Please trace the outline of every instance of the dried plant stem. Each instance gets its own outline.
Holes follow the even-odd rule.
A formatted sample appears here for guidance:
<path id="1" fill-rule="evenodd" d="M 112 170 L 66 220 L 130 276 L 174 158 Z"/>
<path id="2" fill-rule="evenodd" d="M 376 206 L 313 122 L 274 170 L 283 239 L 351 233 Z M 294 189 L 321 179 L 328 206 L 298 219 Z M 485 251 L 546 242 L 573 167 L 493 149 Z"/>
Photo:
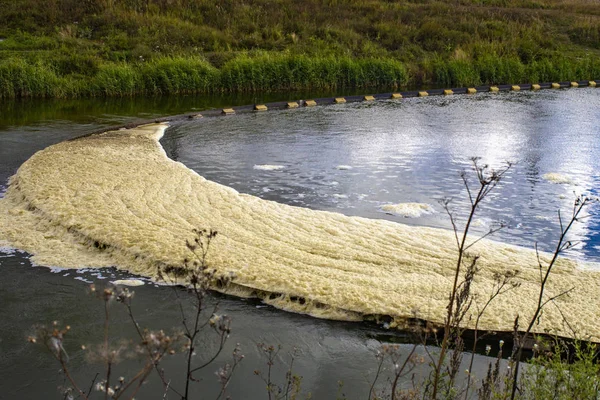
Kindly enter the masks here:
<path id="1" fill-rule="evenodd" d="M 566 240 L 567 235 L 573 224 L 581 219 L 580 214 L 590 201 L 587 197 L 578 196 L 574 203 L 571 218 L 565 227 L 559 209 L 558 216 L 560 227 L 560 235 L 551 260 L 546 267 L 545 272 L 536 246 L 536 250 L 541 281 L 536 307 L 525 332 L 521 335 L 517 335 L 516 347 L 513 351 L 513 358 L 515 366 L 512 378 L 511 400 L 515 399 L 518 388 L 518 379 L 521 359 L 524 345 L 541 313 L 542 310 L 547 303 L 569 293 L 573 288 L 564 291 L 544 301 L 544 295 L 547 283 L 553 268 L 560 254 L 572 247 L 572 242 Z M 514 325 L 518 326 L 518 315 Z"/>
<path id="2" fill-rule="evenodd" d="M 442 203 L 451 220 L 456 241 L 458 254 L 451 291 L 447 306 L 447 312 L 444 325 L 444 334 L 440 348 L 440 353 L 437 360 L 434 364 L 434 370 L 432 396 L 433 400 L 437 398 L 441 379 L 441 374 L 447 353 L 449 351 L 453 334 L 459 327 L 461 321 L 470 306 L 469 296 L 470 282 L 467 278 L 463 283 L 459 282 L 464 259 L 466 255 L 466 251 L 479 240 L 467 246 L 467 240 L 472 221 L 480 204 L 496 186 L 511 166 L 509 162 L 505 168 L 498 171 L 488 171 L 487 165 L 478 165 L 478 158 L 472 158 L 472 163 L 478 179 L 479 188 L 475 194 L 471 191 L 465 171 L 461 176 L 469 198 L 470 204 L 469 214 L 462 232 L 462 237 L 459 238 L 459 231 L 454 216 L 449 207 L 450 199 Z M 462 284 L 468 285 L 464 290 L 465 299 L 461 300 L 456 297 Z M 477 258 L 474 258 L 469 267 L 472 271 L 467 271 L 467 275 L 475 273 Z M 451 379 L 456 375 L 452 374 Z"/>
<path id="3" fill-rule="evenodd" d="M 109 345 L 108 341 L 109 329 L 109 298 L 106 294 L 108 289 L 105 290 L 104 309 L 105 313 L 104 330 L 104 349 L 106 360 L 106 371 L 105 391 L 105 400 L 107 400 L 110 386 L 110 379 L 111 373 L 112 361 L 109 354 Z"/>
<path id="4" fill-rule="evenodd" d="M 79 394 L 83 399 L 88 400 L 89 398 L 89 393 L 88 395 L 79 388 L 75 381 L 72 377 L 70 373 L 67 365 L 66 362 L 63 357 L 63 353 L 59 350 L 58 354 L 56 354 L 50 349 L 54 355 L 55 357 L 59 362 L 61 366 L 62 371 L 72 386 Z"/>

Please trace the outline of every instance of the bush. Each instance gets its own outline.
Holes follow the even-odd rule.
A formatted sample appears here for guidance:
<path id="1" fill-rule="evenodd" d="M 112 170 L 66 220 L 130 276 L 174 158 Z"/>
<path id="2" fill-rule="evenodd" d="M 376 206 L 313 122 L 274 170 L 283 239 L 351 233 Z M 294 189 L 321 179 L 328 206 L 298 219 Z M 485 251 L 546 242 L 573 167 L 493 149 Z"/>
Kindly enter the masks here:
<path id="1" fill-rule="evenodd" d="M 218 80 L 218 71 L 205 60 L 200 58 L 185 58 L 181 57 L 173 58 L 167 58 L 165 57 L 142 64 L 139 70 L 140 78 L 143 82 L 142 86 L 145 93 L 196 93 L 194 92 L 206 93 L 211 91 Z"/>
<path id="2" fill-rule="evenodd" d="M 227 91 L 242 91 L 299 90 L 332 89 L 385 86 L 390 87 L 396 87 L 406 84 L 408 77 L 407 71 L 403 64 L 395 60 L 338 58 L 297 55 L 275 55 L 266 53 L 255 57 L 242 55 L 226 63 L 221 70 L 221 89 Z"/>
<path id="3" fill-rule="evenodd" d="M 13 58 L 0 62 L 0 98 L 31 97 L 63 97 L 68 94 L 65 88 L 65 82 L 56 75 L 52 69 L 41 63 L 31 64 L 21 59 L 15 59 Z"/>

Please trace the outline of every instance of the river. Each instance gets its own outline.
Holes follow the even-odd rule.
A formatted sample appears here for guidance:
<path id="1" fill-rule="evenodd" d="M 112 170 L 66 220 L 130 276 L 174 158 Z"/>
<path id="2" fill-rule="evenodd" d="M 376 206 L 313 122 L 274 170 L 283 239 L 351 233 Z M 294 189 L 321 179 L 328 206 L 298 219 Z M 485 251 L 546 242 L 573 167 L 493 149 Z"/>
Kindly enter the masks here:
<path id="1" fill-rule="evenodd" d="M 500 220 L 508 226 L 493 236 L 495 240 L 530 248 L 537 242 L 542 250 L 551 250 L 558 231 L 557 209 L 569 210 L 576 192 L 598 195 L 600 174 L 599 98 L 594 88 L 567 90 L 421 98 L 340 105 L 212 118 L 172 124 L 161 141 L 168 155 L 208 179 L 261 198 L 295 206 L 414 225 L 450 229 L 449 221 L 438 201 L 451 197 L 458 217 L 466 215 L 467 195 L 459 173 L 470 168 L 470 157 L 479 156 L 482 162 L 499 169 L 506 160 L 514 163 L 501 186 L 482 207 L 476 219 L 475 230 L 482 234 Z M 91 281 L 101 286 L 107 281 L 128 276 L 115 270 L 64 270 L 33 267 L 26 254 L 10 251 L 0 255 L 3 278 L 0 283 L 0 398 L 49 398 L 62 382 L 57 365 L 46 352 L 26 342 L 34 324 L 58 320 L 72 326 L 66 347 L 77 380 L 89 384 L 99 366 L 86 361 L 80 344 L 93 345 L 101 342 L 101 303 L 87 293 Z M 214 370 L 228 359 L 235 342 L 239 342 L 246 357 L 229 388 L 233 398 L 264 398 L 264 385 L 252 371 L 267 368 L 257 343 L 283 345 L 277 371 L 281 382 L 289 352 L 298 347 L 297 373 L 303 376 L 303 388 L 315 398 L 331 398 L 338 390 L 338 380 L 349 398 L 366 398 L 377 365 L 374 355 L 382 338 L 389 339 L 388 331 L 363 323 L 333 322 L 281 311 L 254 301 L 216 295 L 211 297 L 233 320 L 231 341 L 219 360 L 202 374 L 202 390 L 218 391 Z M 0 127 L 0 190 L 4 191 L 9 176 L 36 151 L 69 138 L 141 118 L 199 110 L 207 106 L 251 102 L 256 99 L 201 99 L 190 97 L 183 100 L 161 99 L 137 101 L 15 103 L 6 108 Z M 180 290 L 148 284 L 135 289 L 134 307 L 142 326 L 170 329 L 180 323 L 175 294 L 186 296 Z M 579 241 L 568 254 L 577 260 L 600 262 L 599 222 L 597 208 L 591 207 L 592 216 L 575 225 L 573 238 Z M 134 338 L 134 331 L 120 305 L 114 305 L 114 337 Z M 140 398 L 151 398 L 161 387 L 153 376 Z M 181 376 L 181 359 L 168 360 L 164 368 Z M 414 338 L 407 334 L 392 335 L 408 351 Z M 140 365 L 129 360 L 119 367 L 123 376 Z M 411 206 L 393 207 L 406 202 Z"/>

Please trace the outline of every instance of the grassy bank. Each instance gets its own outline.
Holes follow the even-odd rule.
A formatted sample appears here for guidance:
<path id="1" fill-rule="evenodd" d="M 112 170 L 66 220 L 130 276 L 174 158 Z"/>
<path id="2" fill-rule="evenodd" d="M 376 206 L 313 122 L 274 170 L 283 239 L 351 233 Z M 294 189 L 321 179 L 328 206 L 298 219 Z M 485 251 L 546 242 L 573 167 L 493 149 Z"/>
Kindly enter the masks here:
<path id="1" fill-rule="evenodd" d="M 162 93 L 205 93 L 304 90 L 432 85 L 454 86 L 584 79 L 598 79 L 600 75 L 600 4 L 584 0 L 459 0 L 451 3 L 433 0 L 390 1 L 378 0 L 308 0 L 300 2 L 277 0 L 214 1 L 202 0 L 130 0 L 119 2 L 108 0 L 90 0 L 83 2 L 72 0 L 7 0 L 0 8 L 0 66 L 0 97 L 60 97 L 125 96 Z"/>

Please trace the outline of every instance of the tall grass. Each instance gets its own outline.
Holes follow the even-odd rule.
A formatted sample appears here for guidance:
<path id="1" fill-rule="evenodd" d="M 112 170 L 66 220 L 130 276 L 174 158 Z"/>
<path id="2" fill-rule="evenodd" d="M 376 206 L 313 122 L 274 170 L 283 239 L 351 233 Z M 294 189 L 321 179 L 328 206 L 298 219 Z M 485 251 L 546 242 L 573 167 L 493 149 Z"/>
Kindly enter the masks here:
<path id="1" fill-rule="evenodd" d="M 526 64 L 516 57 L 503 58 L 492 55 L 488 55 L 478 60 L 437 60 L 424 67 L 430 69 L 434 80 L 430 83 L 435 83 L 444 86 L 474 86 L 482 84 L 492 84 L 552 82 L 574 80 L 591 80 L 600 78 L 600 60 L 596 57 L 585 57 L 573 60 L 565 57 L 546 58 L 541 60 L 536 60 Z"/>
<path id="2" fill-rule="evenodd" d="M 446 60 L 439 58 L 421 64 L 409 72 L 405 64 L 393 59 L 355 59 L 348 57 L 325 57 L 263 53 L 257 56 L 244 54 L 227 61 L 219 70 L 200 57 L 162 57 L 138 63 L 114 62 L 102 62 L 90 76 L 74 73 L 62 73 L 59 66 L 40 61 L 30 62 L 17 58 L 10 58 L 0 62 L 0 98 L 49 97 L 59 98 L 76 97 L 122 97 L 140 95 L 167 94 L 268 92 L 272 91 L 329 90 L 363 88 L 393 88 L 404 87 L 408 84 L 439 85 L 446 87 L 473 86 L 484 84 L 516 83 L 598 79 L 600 75 L 600 58 L 588 56 L 574 60 L 564 57 L 546 58 L 526 64 L 516 57 L 483 56 L 476 60 L 462 59 Z M 415 76 L 415 70 L 419 71 L 420 77 Z"/>
<path id="3" fill-rule="evenodd" d="M 207 93 L 212 91 L 219 78 L 219 71 L 204 60 L 199 58 L 181 58 L 160 58 L 149 63 L 143 63 L 138 69 L 142 87 L 144 92 L 149 93 Z"/>
<path id="4" fill-rule="evenodd" d="M 219 89 L 223 91 L 257 91 L 329 89 L 371 87 L 396 87 L 407 84 L 408 74 L 404 65 L 396 60 L 386 59 L 354 59 L 347 57 L 338 58 L 330 57 L 313 57 L 302 55 L 265 54 L 258 57 L 251 57 L 244 55 L 227 62 L 220 71 L 221 77 Z"/>
<path id="5" fill-rule="evenodd" d="M 41 63 L 31 65 L 22 60 L 12 59 L 0 63 L 0 98 L 27 97 L 133 96 L 143 94 L 163 94 L 267 91 L 333 89 L 369 87 L 396 87 L 407 84 L 408 74 L 403 64 L 395 60 L 336 58 L 330 57 L 324 58 L 275 54 L 263 54 L 257 57 L 242 55 L 225 63 L 220 70 L 199 57 L 163 57 L 144 62 L 132 63 L 119 62 L 101 64 L 96 73 L 88 77 L 75 74 L 59 76 L 51 66 Z"/>
<path id="6" fill-rule="evenodd" d="M 0 97 L 10 98 L 21 97 L 64 97 L 69 95 L 65 80 L 58 77 L 51 68 L 40 63 L 35 64 L 31 64 L 21 59 L 10 59 L 0 63 Z"/>

